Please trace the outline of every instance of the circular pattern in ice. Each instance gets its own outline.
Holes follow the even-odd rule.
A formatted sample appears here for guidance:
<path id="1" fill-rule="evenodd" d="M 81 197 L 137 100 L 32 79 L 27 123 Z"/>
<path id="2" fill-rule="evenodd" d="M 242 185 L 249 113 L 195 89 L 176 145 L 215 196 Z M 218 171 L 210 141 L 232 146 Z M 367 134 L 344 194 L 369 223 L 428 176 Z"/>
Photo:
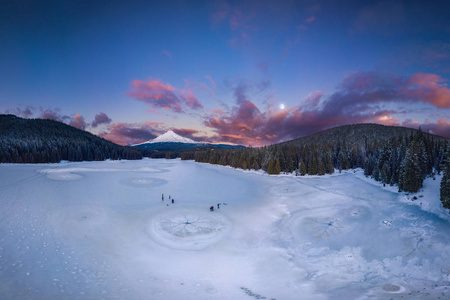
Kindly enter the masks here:
<path id="1" fill-rule="evenodd" d="M 47 178 L 54 180 L 63 180 L 61 181 L 77 180 L 83 178 L 83 176 L 78 174 L 62 172 L 48 172 L 47 174 Z"/>
<path id="2" fill-rule="evenodd" d="M 179 211 L 157 216 L 153 219 L 149 227 L 149 233 L 156 241 L 164 246 L 175 249 L 192 250 L 199 250 L 204 249 L 211 245 L 216 243 L 222 239 L 230 227 L 230 222 L 224 217 L 217 212 Z"/>
<path id="3" fill-rule="evenodd" d="M 401 293 L 405 292 L 405 288 L 402 286 L 397 285 L 388 283 L 383 286 L 383 289 L 385 292 L 394 294 Z"/>
<path id="4" fill-rule="evenodd" d="M 127 186 L 134 187 L 145 187 L 143 188 L 150 187 L 158 187 L 167 184 L 168 181 L 163 179 L 158 178 L 144 177 L 142 178 L 125 178 L 120 181 L 123 184 Z"/>

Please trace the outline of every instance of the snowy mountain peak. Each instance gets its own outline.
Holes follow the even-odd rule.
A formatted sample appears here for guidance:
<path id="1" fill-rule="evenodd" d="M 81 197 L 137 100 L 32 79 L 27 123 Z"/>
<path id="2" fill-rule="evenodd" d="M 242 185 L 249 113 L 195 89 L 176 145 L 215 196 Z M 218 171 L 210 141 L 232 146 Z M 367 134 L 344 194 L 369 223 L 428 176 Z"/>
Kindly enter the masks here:
<path id="1" fill-rule="evenodd" d="M 150 141 L 148 142 L 151 143 L 171 142 L 184 143 L 198 143 L 193 140 L 188 138 L 183 137 L 175 133 L 171 130 L 161 135 Z"/>

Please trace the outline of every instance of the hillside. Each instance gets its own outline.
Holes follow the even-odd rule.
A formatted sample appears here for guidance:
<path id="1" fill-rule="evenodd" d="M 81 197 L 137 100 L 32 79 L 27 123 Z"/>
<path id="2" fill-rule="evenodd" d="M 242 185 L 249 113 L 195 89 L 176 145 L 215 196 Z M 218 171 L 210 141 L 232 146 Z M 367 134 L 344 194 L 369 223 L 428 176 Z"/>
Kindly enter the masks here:
<path id="1" fill-rule="evenodd" d="M 448 147 L 448 141 L 444 138 L 408 128 L 370 124 L 358 124 L 338 127 L 323 131 L 313 135 L 261 148 L 251 148 L 226 151 L 203 151 L 192 154 L 196 161 L 230 166 L 245 169 L 264 170 L 270 174 L 291 173 L 298 175 L 318 175 L 331 174 L 338 170 L 358 168 L 364 169 L 364 174 L 386 184 L 398 185 L 399 189 L 410 192 L 415 192 L 420 189 L 425 177 L 441 171 Z"/>
<path id="2" fill-rule="evenodd" d="M 87 161 L 111 159 L 141 159 L 142 155 L 139 151 L 118 145 L 87 132 L 53 120 L 35 119 L 25 119 L 17 117 L 13 115 L 0 115 L 0 163 L 39 163 L 58 162 L 62 160 L 75 161 Z"/>
<path id="3" fill-rule="evenodd" d="M 284 142 L 277 144 L 278 145 L 296 145 L 333 144 L 345 141 L 345 142 L 362 146 L 368 143 L 372 143 L 376 140 L 389 140 L 393 138 L 408 136 L 419 133 L 417 129 L 395 126 L 388 126 L 377 124 L 354 124 L 352 125 L 345 125 L 332 128 L 307 136 Z M 436 141 L 446 140 L 443 137 L 431 134 L 423 133 Z"/>

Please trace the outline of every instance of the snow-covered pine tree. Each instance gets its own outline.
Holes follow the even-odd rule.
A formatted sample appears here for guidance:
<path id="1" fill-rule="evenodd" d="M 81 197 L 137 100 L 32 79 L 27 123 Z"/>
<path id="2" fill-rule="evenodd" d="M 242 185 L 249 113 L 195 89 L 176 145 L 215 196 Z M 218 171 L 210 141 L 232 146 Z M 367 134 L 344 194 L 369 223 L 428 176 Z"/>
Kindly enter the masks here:
<path id="1" fill-rule="evenodd" d="M 443 174 L 443 175 L 440 186 L 440 199 L 442 203 L 445 208 L 450 208 L 450 149 L 448 149 L 445 156 L 442 168 Z"/>
<path id="2" fill-rule="evenodd" d="M 402 190 L 409 192 L 416 192 L 422 187 L 424 174 L 422 176 L 419 159 L 419 153 L 416 143 L 412 141 L 409 146 L 406 152 L 406 155 L 401 166 L 400 174 L 399 187 Z"/>

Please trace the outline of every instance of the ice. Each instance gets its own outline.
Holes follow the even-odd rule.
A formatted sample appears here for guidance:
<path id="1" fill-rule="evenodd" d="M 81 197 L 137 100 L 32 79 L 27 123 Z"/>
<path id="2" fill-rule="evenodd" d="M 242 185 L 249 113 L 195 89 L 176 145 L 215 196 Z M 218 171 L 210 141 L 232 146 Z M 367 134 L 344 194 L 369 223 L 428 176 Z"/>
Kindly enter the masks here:
<path id="1" fill-rule="evenodd" d="M 210 212 L 183 210 L 178 210 L 174 213 L 162 214 L 154 218 L 149 226 L 148 231 L 152 238 L 163 245 L 173 249 L 196 250 L 202 250 L 222 239 L 230 228 L 230 222 L 225 218 L 218 214 L 211 214 Z"/>
<path id="2" fill-rule="evenodd" d="M 416 194 L 398 193 L 396 187 L 384 186 L 364 176 L 361 170 L 346 171 L 332 175 L 297 177 L 291 174 L 275 176 L 189 161 L 144 159 L 140 161 L 116 161 L 29 165 L 1 164 L 0 172 L 0 299 L 306 299 L 447 299 L 450 282 L 450 257 L 449 214 L 439 203 L 439 177 L 426 179 L 423 190 Z M 173 204 L 168 199 L 169 194 L 175 200 Z M 208 211 L 211 205 L 215 206 L 214 212 Z M 217 203 L 225 203 L 217 210 Z M 160 200 L 163 192 L 166 200 Z"/>

